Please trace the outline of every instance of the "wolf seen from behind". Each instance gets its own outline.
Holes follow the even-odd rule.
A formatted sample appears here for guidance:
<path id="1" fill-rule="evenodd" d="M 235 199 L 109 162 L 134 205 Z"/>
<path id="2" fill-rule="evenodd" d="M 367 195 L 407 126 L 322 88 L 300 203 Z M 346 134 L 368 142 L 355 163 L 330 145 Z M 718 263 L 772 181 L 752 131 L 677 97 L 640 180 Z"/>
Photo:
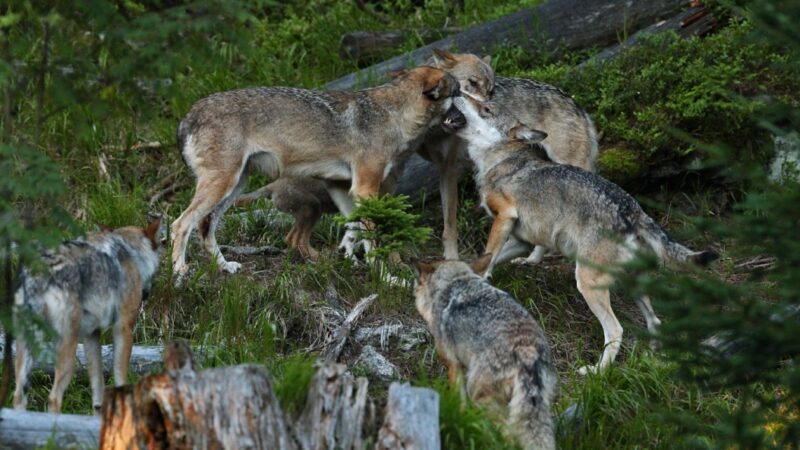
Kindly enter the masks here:
<path id="1" fill-rule="evenodd" d="M 508 432 L 516 436 L 523 448 L 533 450 L 555 449 L 554 425 L 551 409 L 557 390 L 558 379 L 547 340 L 541 328 L 526 309 L 507 293 L 493 287 L 480 275 L 490 262 L 492 255 L 486 255 L 470 264 L 454 260 L 444 260 L 416 263 L 419 275 L 414 288 L 417 309 L 425 321 L 434 338 L 437 352 L 447 367 L 450 384 L 460 383 L 468 396 L 475 401 L 505 412 Z"/>
<path id="2" fill-rule="evenodd" d="M 23 328 L 25 315 L 32 314 L 38 316 L 51 326 L 57 335 L 54 383 L 48 398 L 48 409 L 52 412 L 60 412 L 64 393 L 71 380 L 78 341 L 83 338 L 92 392 L 92 402 L 95 412 L 99 413 L 105 387 L 101 357 L 100 332 L 109 327 L 113 328 L 114 361 L 114 383 L 119 386 L 127 383 L 127 373 L 132 347 L 133 330 L 144 294 L 148 291 L 159 264 L 162 240 L 158 239 L 160 219 L 156 219 L 144 229 L 132 226 L 89 234 L 85 237 L 66 241 L 54 251 L 44 253 L 42 257 L 46 271 L 40 274 L 24 268 L 20 285 L 15 294 L 14 315 L 17 325 Z M 33 363 L 31 349 L 24 339 L 17 339 L 14 403 L 15 409 L 25 409 L 27 402 L 26 392 Z M 43 333 L 36 331 L 33 337 L 42 345 Z"/>
<path id="3" fill-rule="evenodd" d="M 537 244 L 558 251 L 576 260 L 576 279 L 578 289 L 601 324 L 604 332 L 604 352 L 598 365 L 580 368 L 582 374 L 604 367 L 613 362 L 619 350 L 623 330 L 611 307 L 609 288 L 614 279 L 613 272 L 621 264 L 633 259 L 637 250 L 651 250 L 667 265 L 690 263 L 706 265 L 718 258 L 718 253 L 711 251 L 695 252 L 671 239 L 655 221 L 645 213 L 633 197 L 616 185 L 597 175 L 574 166 L 555 164 L 542 158 L 543 149 L 535 147 L 547 136 L 522 124 L 508 110 L 493 102 L 480 102 L 465 96 L 456 99 L 442 125 L 468 141 L 468 153 L 476 166 L 475 177 L 480 192 L 481 204 L 494 219 L 484 252 L 494 254 L 487 273 L 498 263 L 526 254 Z M 660 323 L 647 296 L 636 300 L 646 320 L 648 329 L 653 333 Z"/>

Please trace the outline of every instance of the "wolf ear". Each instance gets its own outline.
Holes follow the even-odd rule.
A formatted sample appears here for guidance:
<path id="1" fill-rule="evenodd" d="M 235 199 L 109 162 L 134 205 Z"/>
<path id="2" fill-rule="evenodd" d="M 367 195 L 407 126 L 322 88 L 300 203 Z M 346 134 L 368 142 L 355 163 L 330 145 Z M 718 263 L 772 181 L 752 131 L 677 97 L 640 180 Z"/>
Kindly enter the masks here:
<path id="1" fill-rule="evenodd" d="M 436 269 L 436 264 L 419 260 L 415 260 L 411 263 L 415 269 L 419 282 L 425 282 Z"/>
<path id="2" fill-rule="evenodd" d="M 433 53 L 432 59 L 434 64 L 434 67 L 442 69 L 449 68 L 453 67 L 457 62 L 456 57 L 452 54 L 442 49 L 434 48 Z"/>
<path id="3" fill-rule="evenodd" d="M 391 79 L 395 79 L 400 77 L 408 73 L 408 69 L 397 69 L 395 70 L 391 70 L 386 73 L 387 77 Z"/>
<path id="4" fill-rule="evenodd" d="M 475 273 L 479 275 L 483 275 L 488 268 L 492 260 L 492 253 L 488 253 L 470 262 L 470 267 L 473 271 Z"/>
<path id="5" fill-rule="evenodd" d="M 161 218 L 156 218 L 145 228 L 144 233 L 146 237 L 150 240 L 153 245 L 154 249 L 158 247 L 159 242 L 157 238 L 161 222 Z"/>
<path id="6" fill-rule="evenodd" d="M 426 77 L 423 88 L 423 93 L 432 100 L 438 100 L 443 97 L 447 96 L 446 81 L 447 74 L 443 71 L 439 70 L 432 70 L 433 73 Z"/>
<path id="7" fill-rule="evenodd" d="M 530 144 L 538 143 L 543 140 L 547 137 L 547 133 L 537 130 L 529 128 L 523 125 L 515 126 L 511 131 L 511 138 Z"/>
<path id="8" fill-rule="evenodd" d="M 492 58 L 491 55 L 487 55 L 482 58 L 481 58 L 484 63 L 488 65 L 491 65 Z"/>

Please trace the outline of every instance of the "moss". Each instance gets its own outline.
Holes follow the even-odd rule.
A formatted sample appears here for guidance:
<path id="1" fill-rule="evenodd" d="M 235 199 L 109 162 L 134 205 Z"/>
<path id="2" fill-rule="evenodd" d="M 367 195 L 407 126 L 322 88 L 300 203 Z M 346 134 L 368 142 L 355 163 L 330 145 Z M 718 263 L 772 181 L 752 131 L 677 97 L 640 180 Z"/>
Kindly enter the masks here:
<path id="1" fill-rule="evenodd" d="M 624 183 L 640 175 L 644 167 L 643 166 L 640 153 L 623 147 L 612 147 L 604 150 L 598 157 L 598 171 L 605 177 L 617 183 Z"/>

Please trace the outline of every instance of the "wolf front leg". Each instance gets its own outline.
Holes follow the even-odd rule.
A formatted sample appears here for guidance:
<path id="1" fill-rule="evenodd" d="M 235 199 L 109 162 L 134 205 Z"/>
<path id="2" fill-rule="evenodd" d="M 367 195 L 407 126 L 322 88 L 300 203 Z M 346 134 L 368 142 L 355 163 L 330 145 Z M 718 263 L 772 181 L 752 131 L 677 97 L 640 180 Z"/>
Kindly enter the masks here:
<path id="1" fill-rule="evenodd" d="M 492 254 L 492 260 L 487 270 L 484 275 L 485 278 L 490 278 L 494 265 L 500 261 L 501 251 L 516 223 L 518 216 L 516 208 L 505 196 L 499 195 L 488 195 L 485 202 L 494 216 L 494 221 L 491 228 L 487 242 L 484 254 Z"/>
<path id="2" fill-rule="evenodd" d="M 458 140 L 454 139 L 454 142 L 448 147 L 446 155 L 440 166 L 440 192 L 444 222 L 442 236 L 444 247 L 444 255 L 446 259 L 458 259 L 458 240 L 457 217 L 458 195 L 458 180 L 460 173 L 460 168 L 457 163 L 457 159 L 459 151 Z"/>

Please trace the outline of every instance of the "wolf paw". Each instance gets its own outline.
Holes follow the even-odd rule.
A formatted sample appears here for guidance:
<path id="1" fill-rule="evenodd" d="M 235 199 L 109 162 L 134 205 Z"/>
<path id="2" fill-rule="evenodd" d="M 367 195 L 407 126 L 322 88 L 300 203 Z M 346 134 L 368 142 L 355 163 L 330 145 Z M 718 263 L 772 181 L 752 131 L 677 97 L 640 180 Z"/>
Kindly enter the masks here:
<path id="1" fill-rule="evenodd" d="M 528 266 L 538 264 L 538 261 L 533 261 L 526 257 L 518 257 L 511 260 L 511 263 L 515 265 L 526 266 Z"/>
<path id="2" fill-rule="evenodd" d="M 237 262 L 229 261 L 225 261 L 220 263 L 220 268 L 224 271 L 232 274 L 237 272 L 241 267 L 241 264 Z"/>
<path id="3" fill-rule="evenodd" d="M 184 282 L 187 278 L 189 271 L 188 266 L 184 266 L 173 269 L 174 278 L 173 283 L 174 287 L 178 288 L 182 286 Z"/>
<path id="4" fill-rule="evenodd" d="M 582 367 L 578 369 L 578 374 L 582 376 L 585 376 L 591 373 L 592 374 L 597 373 L 598 369 L 596 365 L 588 365 Z"/>

